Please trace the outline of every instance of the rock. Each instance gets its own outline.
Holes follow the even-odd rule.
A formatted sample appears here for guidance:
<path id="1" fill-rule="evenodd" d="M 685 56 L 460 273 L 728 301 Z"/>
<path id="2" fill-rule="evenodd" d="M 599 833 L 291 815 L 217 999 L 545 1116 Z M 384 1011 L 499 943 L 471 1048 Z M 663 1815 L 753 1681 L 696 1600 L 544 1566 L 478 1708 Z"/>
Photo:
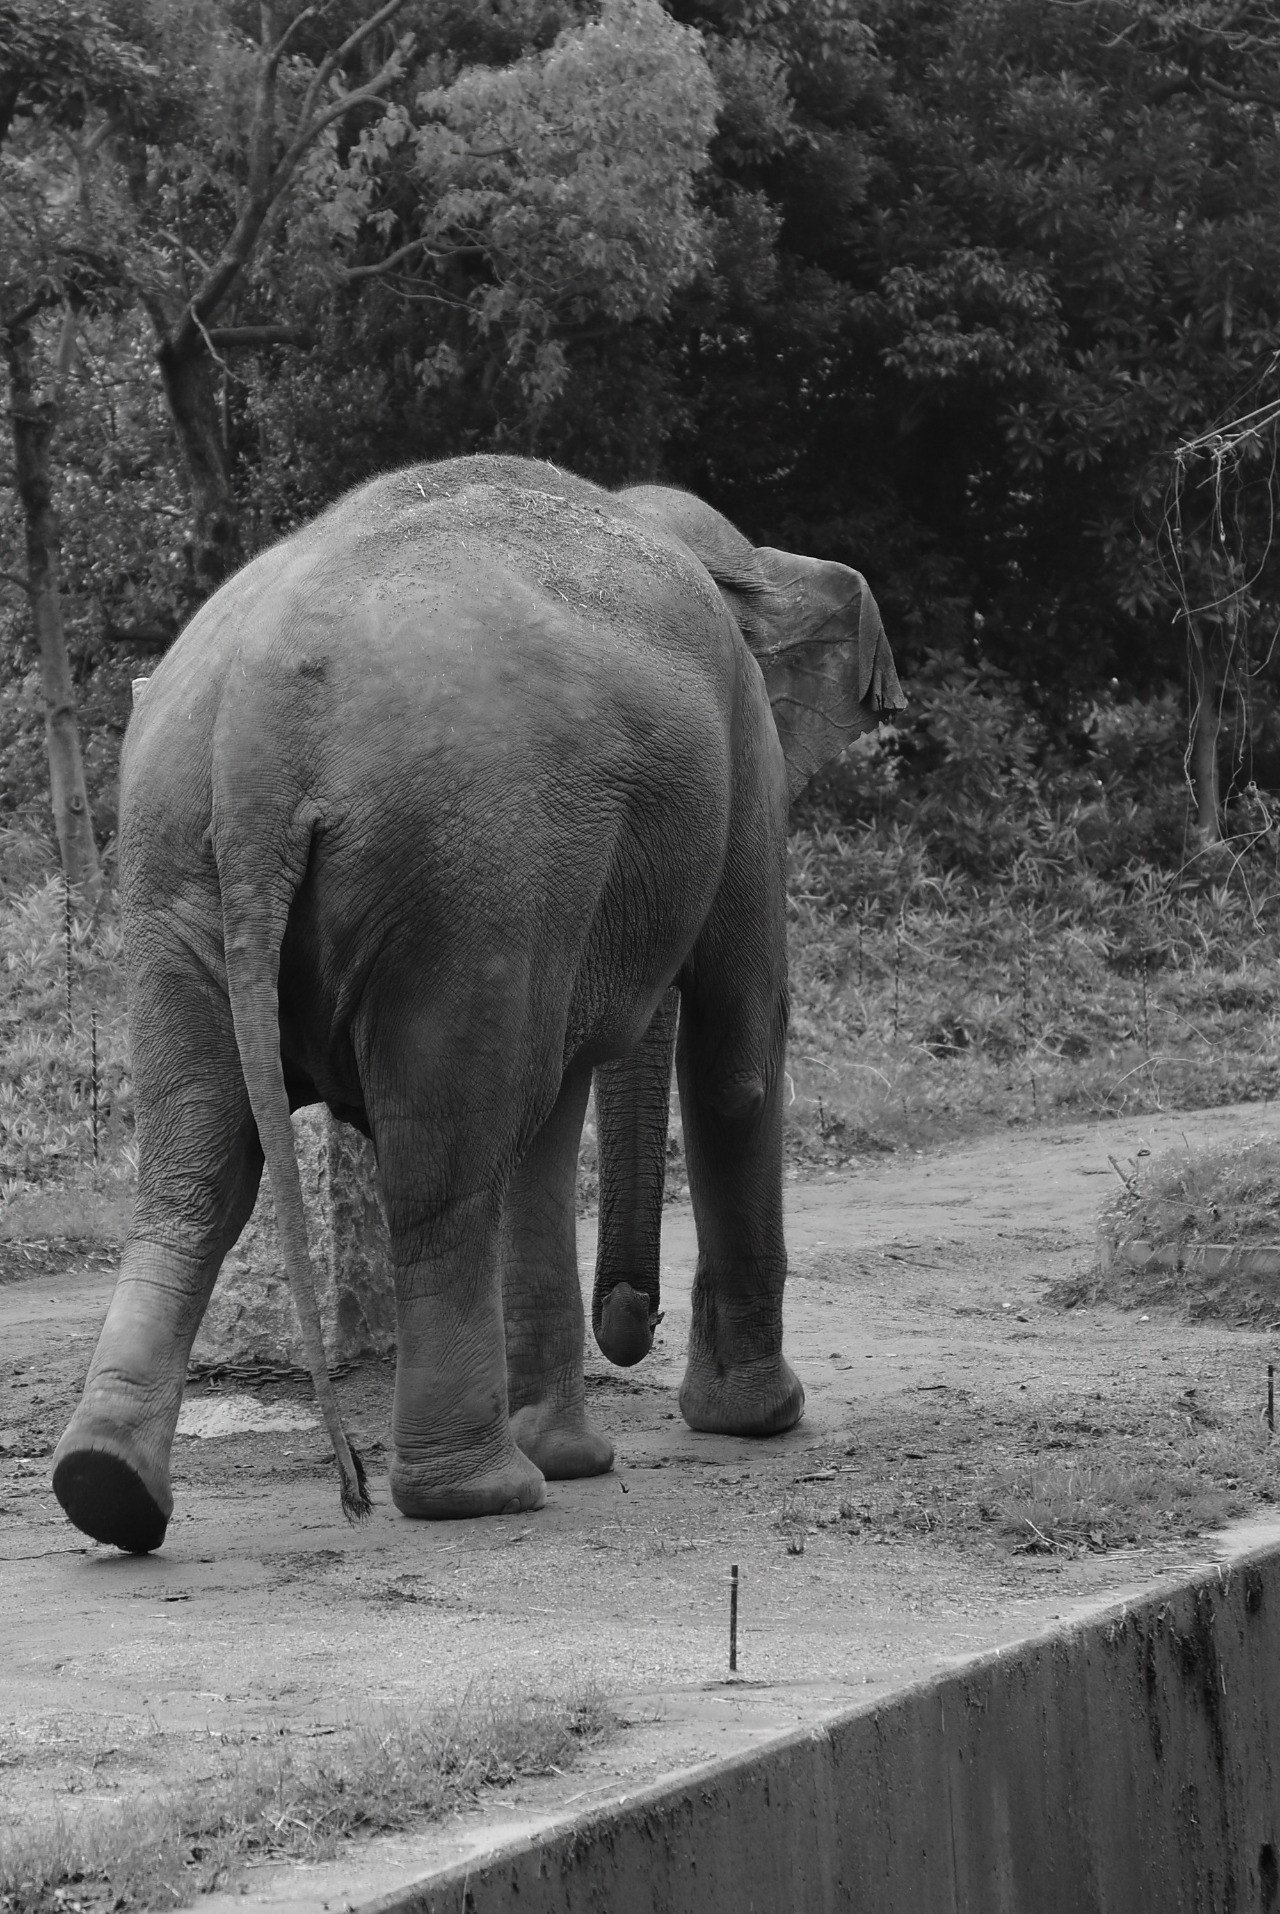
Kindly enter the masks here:
<path id="1" fill-rule="evenodd" d="M 395 1311 L 387 1235 L 372 1145 L 355 1131 L 334 1121 L 324 1107 L 311 1107 L 294 1114 L 293 1123 L 324 1342 L 330 1367 L 367 1355 L 386 1356 L 395 1346 Z M 303 1366 L 300 1334 L 281 1257 L 270 1178 L 264 1173 L 256 1208 L 237 1245 L 225 1260 L 192 1353 L 193 1365 L 240 1363 Z"/>
<path id="2" fill-rule="evenodd" d="M 175 1434 L 196 1439 L 214 1439 L 245 1434 L 305 1432 L 320 1433 L 320 1426 L 314 1405 L 299 1403 L 272 1405 L 245 1393 L 220 1389 L 207 1396 L 184 1400 Z"/>

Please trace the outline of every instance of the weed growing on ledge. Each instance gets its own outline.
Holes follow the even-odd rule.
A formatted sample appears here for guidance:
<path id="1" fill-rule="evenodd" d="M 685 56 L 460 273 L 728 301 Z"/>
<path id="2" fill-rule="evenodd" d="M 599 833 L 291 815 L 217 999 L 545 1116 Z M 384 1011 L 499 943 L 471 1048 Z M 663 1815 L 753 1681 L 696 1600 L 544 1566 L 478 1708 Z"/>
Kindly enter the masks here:
<path id="1" fill-rule="evenodd" d="M 369 1722 L 338 1731 L 323 1754 L 285 1740 L 267 1750 L 247 1743 L 233 1750 L 220 1778 L 180 1796 L 160 1798 L 141 1810 L 115 1813 L 92 1810 L 0 1836 L 0 1908 L 7 1914 L 56 1914 L 73 1907 L 103 1906 L 115 1909 L 187 1906 L 202 1894 L 235 1884 L 249 1863 L 281 1859 L 325 1860 L 351 1839 L 431 1822 L 518 1780 L 563 1770 L 615 1732 L 618 1723 L 600 1693 L 590 1689 L 572 1700 L 480 1698 L 415 1716 L 388 1710 Z"/>

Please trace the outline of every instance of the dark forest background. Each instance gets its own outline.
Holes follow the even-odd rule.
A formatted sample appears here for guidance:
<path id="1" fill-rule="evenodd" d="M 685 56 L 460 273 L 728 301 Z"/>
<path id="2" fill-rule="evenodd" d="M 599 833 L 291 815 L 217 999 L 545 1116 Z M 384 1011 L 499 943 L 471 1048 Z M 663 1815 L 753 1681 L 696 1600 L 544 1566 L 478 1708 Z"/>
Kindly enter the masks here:
<path id="1" fill-rule="evenodd" d="M 55 813 L 67 857 L 87 859 L 61 710 L 75 704 L 85 760 L 84 813 L 101 848 L 113 829 L 114 767 L 130 684 L 229 568 L 367 475 L 400 462 L 497 447 L 547 457 L 607 483 L 656 475 L 704 494 L 758 540 L 849 561 L 871 577 L 914 702 L 876 775 L 949 819 L 964 796 L 1069 786 L 1073 802 L 1119 777 L 1146 806 L 1145 848 L 1181 855 L 1280 780 L 1272 659 L 1280 598 L 1272 544 L 1280 298 L 1280 21 L 1272 3 L 1180 0 L 445 0 L 258 7 L 231 0 L 0 0 L 0 308 L 10 427 L 0 451 L 0 771 L 9 812 L 47 818 L 46 706 L 53 707 Z M 866 777 L 845 776 L 824 795 L 843 814 L 866 802 Z"/>

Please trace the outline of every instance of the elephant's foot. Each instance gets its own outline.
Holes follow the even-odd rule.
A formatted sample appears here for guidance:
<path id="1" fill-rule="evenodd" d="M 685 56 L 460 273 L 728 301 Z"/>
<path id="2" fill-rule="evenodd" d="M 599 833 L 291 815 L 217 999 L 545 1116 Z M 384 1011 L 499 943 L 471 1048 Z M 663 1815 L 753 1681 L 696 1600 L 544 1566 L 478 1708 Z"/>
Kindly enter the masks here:
<path id="1" fill-rule="evenodd" d="M 94 1539 L 131 1553 L 146 1553 L 158 1548 L 164 1539 L 173 1504 L 167 1469 L 138 1453 L 120 1434 L 94 1426 L 94 1418 L 79 1410 L 59 1444 L 54 1456 L 53 1486 L 57 1499 L 74 1525 Z"/>
<path id="2" fill-rule="evenodd" d="M 525 1512 L 541 1508 L 546 1500 L 545 1478 L 541 1470 L 511 1443 L 508 1456 L 489 1468 L 470 1470 L 461 1457 L 456 1468 L 440 1457 L 418 1462 L 397 1448 L 390 1475 L 391 1497 L 398 1510 L 408 1517 L 443 1520 Z"/>
<path id="3" fill-rule="evenodd" d="M 574 1479 L 608 1473 L 614 1464 L 614 1447 L 588 1420 L 581 1406 L 567 1407 L 554 1400 L 527 1404 L 511 1414 L 511 1431 L 518 1446 L 548 1480 Z"/>
<path id="4" fill-rule="evenodd" d="M 702 1432 L 761 1437 L 778 1434 L 793 1427 L 800 1420 L 805 1400 L 803 1386 L 781 1354 L 725 1365 L 712 1354 L 692 1349 L 678 1399 L 681 1412 L 690 1428 Z"/>
<path id="5" fill-rule="evenodd" d="M 95 1539 L 136 1554 L 160 1547 L 173 1507 L 169 1463 L 190 1346 L 220 1260 L 220 1248 L 196 1258 L 135 1236 L 126 1247 L 122 1267 L 79 1404 L 54 1454 L 53 1487 L 70 1521 Z"/>

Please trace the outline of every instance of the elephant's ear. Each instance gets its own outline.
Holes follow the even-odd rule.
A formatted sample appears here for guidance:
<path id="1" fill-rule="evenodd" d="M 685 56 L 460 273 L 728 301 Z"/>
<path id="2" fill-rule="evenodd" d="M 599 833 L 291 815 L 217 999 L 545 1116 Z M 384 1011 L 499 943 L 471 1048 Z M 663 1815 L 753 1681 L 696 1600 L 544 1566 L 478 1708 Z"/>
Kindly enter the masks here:
<path id="1" fill-rule="evenodd" d="M 846 744 L 906 705 L 874 595 L 861 574 L 843 565 L 765 547 L 756 549 L 757 580 L 718 581 L 761 668 L 788 770 L 790 794 L 794 798 L 816 771 L 834 759 Z"/>
<path id="2" fill-rule="evenodd" d="M 625 489 L 617 495 L 631 512 L 679 539 L 708 570 L 762 669 L 788 771 L 790 793 L 793 798 L 815 772 L 833 760 L 850 740 L 906 706 L 875 600 L 863 576 L 844 565 L 770 548 L 755 548 L 726 518 L 692 494 L 666 487 L 643 485 Z"/>

